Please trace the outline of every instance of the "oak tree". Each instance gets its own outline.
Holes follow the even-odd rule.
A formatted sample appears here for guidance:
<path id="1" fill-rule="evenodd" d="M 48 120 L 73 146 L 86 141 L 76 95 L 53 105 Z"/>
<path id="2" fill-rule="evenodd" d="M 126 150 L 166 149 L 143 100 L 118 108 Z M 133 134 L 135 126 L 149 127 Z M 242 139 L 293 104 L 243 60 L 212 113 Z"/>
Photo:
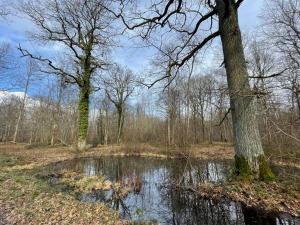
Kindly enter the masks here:
<path id="1" fill-rule="evenodd" d="M 21 5 L 21 9 L 35 25 L 36 29 L 31 38 L 37 40 L 44 44 L 54 44 L 62 46 L 65 61 L 61 63 L 57 60 L 32 54 L 29 50 L 19 47 L 24 56 L 28 56 L 39 61 L 45 65 L 43 72 L 55 74 L 62 76 L 67 83 L 74 84 L 79 88 L 79 97 L 78 108 L 79 112 L 78 127 L 78 148 L 82 149 L 86 148 L 86 140 L 88 128 L 89 110 L 89 100 L 91 92 L 94 90 L 92 82 L 94 77 L 107 65 L 106 54 L 111 45 L 112 37 L 111 29 L 112 19 L 110 15 L 106 9 L 109 8 L 110 2 L 105 0 L 50 0 L 48 1 L 38 0 L 36 1 L 26 1 Z"/>

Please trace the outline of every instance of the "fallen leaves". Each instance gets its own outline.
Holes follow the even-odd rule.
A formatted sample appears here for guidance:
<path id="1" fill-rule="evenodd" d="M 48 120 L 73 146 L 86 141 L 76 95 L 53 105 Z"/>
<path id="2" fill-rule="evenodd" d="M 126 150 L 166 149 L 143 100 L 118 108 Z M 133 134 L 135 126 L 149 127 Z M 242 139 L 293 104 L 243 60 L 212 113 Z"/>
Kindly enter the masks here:
<path id="1" fill-rule="evenodd" d="M 230 182 L 223 184 L 211 184 L 199 185 L 196 191 L 198 192 L 200 196 L 214 199 L 219 200 L 225 198 L 235 201 L 240 202 L 247 207 L 254 207 L 270 213 L 288 213 L 294 216 L 300 216 L 300 193 L 295 190 L 286 191 L 286 187 L 280 184 L 274 182 L 270 183 L 261 182 L 257 181 L 257 182 L 248 183 L 240 182 Z"/>
<path id="2" fill-rule="evenodd" d="M 0 168 L 0 175 L 1 179 L 0 186 L 0 222 L 5 224 L 32 225 L 72 224 L 80 225 L 91 224 L 100 225 L 104 224 L 111 225 L 117 224 L 122 225 L 123 221 L 119 219 L 118 213 L 111 210 L 101 203 L 87 203 L 81 202 L 71 195 L 59 192 L 49 186 L 44 180 L 37 178 L 29 168 L 36 169 L 36 167 L 31 164 L 25 166 L 13 166 L 13 169 L 4 168 Z M 101 178 L 95 177 L 79 179 L 71 174 L 66 174 L 65 179 L 71 180 L 77 185 L 79 189 L 86 190 L 90 190 L 109 186 L 108 182 Z"/>

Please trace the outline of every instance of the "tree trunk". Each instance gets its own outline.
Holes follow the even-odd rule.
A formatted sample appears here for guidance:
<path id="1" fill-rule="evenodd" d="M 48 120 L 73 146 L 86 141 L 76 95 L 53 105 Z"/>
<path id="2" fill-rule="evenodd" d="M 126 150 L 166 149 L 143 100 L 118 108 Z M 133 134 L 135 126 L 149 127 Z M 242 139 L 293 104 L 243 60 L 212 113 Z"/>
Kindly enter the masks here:
<path id="1" fill-rule="evenodd" d="M 170 117 L 168 114 L 167 123 L 167 145 L 170 146 L 171 144 L 171 123 L 170 125 L 171 121 L 170 123 Z"/>
<path id="2" fill-rule="evenodd" d="M 25 106 L 26 100 L 28 89 L 30 77 L 30 75 L 28 75 L 27 78 L 25 86 L 24 95 L 22 99 L 22 100 L 19 113 L 15 129 L 13 140 L 14 143 L 16 143 L 18 135 L 20 124 L 22 120 Z"/>
<path id="3" fill-rule="evenodd" d="M 212 94 L 210 89 L 209 105 L 210 103 L 210 120 L 209 135 L 209 143 L 212 144 L 213 142 L 213 129 L 212 131 L 213 127 L 213 116 L 212 101 Z"/>
<path id="4" fill-rule="evenodd" d="M 205 124 L 204 111 L 204 107 L 205 106 L 201 105 L 201 119 L 202 133 L 202 141 L 204 144 L 205 140 L 205 136 L 206 138 L 205 131 Z M 203 103 L 204 105 L 204 102 Z"/>
<path id="5" fill-rule="evenodd" d="M 85 85 L 87 86 L 80 87 L 79 103 L 78 107 L 79 113 L 78 128 L 79 126 L 78 143 L 78 148 L 79 150 L 83 150 L 86 149 L 87 146 L 86 141 L 88 129 L 89 109 L 89 97 L 90 93 L 89 89 L 90 89 L 89 85 Z"/>
<path id="6" fill-rule="evenodd" d="M 105 119 L 104 134 L 104 145 L 107 145 L 108 143 L 108 125 L 109 121 L 108 114 L 108 110 L 105 110 Z"/>
<path id="7" fill-rule="evenodd" d="M 190 75 L 188 79 L 187 86 L 187 94 L 186 98 L 187 102 L 186 107 L 186 135 L 185 140 L 186 138 L 186 143 L 184 144 L 190 144 L 189 132 L 190 126 L 190 82 L 191 72 Z"/>
<path id="8" fill-rule="evenodd" d="M 300 90 L 297 89 L 299 88 L 296 88 L 295 93 L 296 100 L 297 104 L 298 112 L 298 119 L 300 119 Z"/>
<path id="9" fill-rule="evenodd" d="M 197 119 L 197 115 L 196 115 L 198 111 L 197 106 L 194 105 L 193 108 L 193 123 L 194 135 L 194 139 L 193 144 L 198 144 L 198 132 Z"/>
<path id="10" fill-rule="evenodd" d="M 190 125 L 190 95 L 191 97 L 190 88 L 191 78 L 193 73 L 195 60 L 195 57 L 193 57 L 193 59 L 190 72 L 188 77 L 187 84 L 187 90 L 186 99 L 187 101 L 186 110 L 187 108 L 186 113 L 187 122 L 186 131 L 186 140 L 189 145 L 190 143 L 189 133 Z"/>
<path id="11" fill-rule="evenodd" d="M 167 142 L 168 146 L 168 147 L 172 145 L 172 124 L 170 123 L 174 122 L 172 120 L 172 111 L 171 96 L 171 92 L 170 85 L 168 86 L 167 101 L 167 115 L 168 113 L 167 118 L 167 135 L 168 141 L 167 139 L 168 143 Z M 168 83 L 170 80 L 170 78 L 168 78 Z"/>
<path id="12" fill-rule="evenodd" d="M 23 105 L 23 101 L 22 101 L 20 109 L 17 120 L 15 128 L 15 130 L 13 138 L 13 143 L 16 143 L 17 141 L 18 133 L 19 129 L 23 114 L 24 107 Z"/>
<path id="13" fill-rule="evenodd" d="M 118 130 L 117 143 L 119 144 L 121 143 L 122 133 L 124 121 L 123 108 L 123 107 L 122 105 L 119 109 L 118 107 Z"/>
<path id="14" fill-rule="evenodd" d="M 57 139 L 57 134 L 59 130 L 59 120 L 61 113 L 60 107 L 62 99 L 63 89 L 63 85 L 61 80 L 60 83 L 58 97 L 58 102 L 56 104 L 55 111 L 53 113 L 53 122 L 51 138 L 51 146 L 54 146 L 55 142 L 55 139 Z M 61 141 L 62 143 L 62 138 Z"/>
<path id="15" fill-rule="evenodd" d="M 273 179 L 274 177 L 265 160 L 263 149 L 258 127 L 256 115 L 256 96 L 254 96 L 250 87 L 243 48 L 241 34 L 239 27 L 237 11 L 235 7 L 235 0 L 216 0 L 219 19 L 219 27 L 223 49 L 226 72 L 230 95 L 230 99 L 235 145 L 235 174 L 243 179 L 252 179 L 252 177 L 264 179 Z"/>

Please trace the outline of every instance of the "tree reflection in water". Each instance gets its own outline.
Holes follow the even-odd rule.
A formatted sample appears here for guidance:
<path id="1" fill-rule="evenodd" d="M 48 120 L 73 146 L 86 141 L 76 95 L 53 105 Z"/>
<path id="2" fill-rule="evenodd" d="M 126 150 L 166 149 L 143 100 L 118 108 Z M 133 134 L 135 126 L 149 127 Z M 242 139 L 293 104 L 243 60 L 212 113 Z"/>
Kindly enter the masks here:
<path id="1" fill-rule="evenodd" d="M 67 162 L 56 166 L 59 168 L 81 171 L 88 176 L 103 175 L 113 182 L 119 182 L 122 188 L 128 187 L 133 190 L 123 198 L 119 198 L 117 193 L 113 191 L 99 192 L 91 194 L 81 194 L 81 200 L 86 201 L 102 201 L 120 212 L 121 216 L 135 220 L 157 221 L 161 224 L 186 225 L 272 225 L 296 225 L 300 224 L 300 220 L 283 215 L 266 215 L 254 209 L 245 208 L 241 204 L 227 201 L 215 202 L 209 199 L 200 198 L 194 193 L 184 190 L 174 188 L 174 184 L 180 184 L 180 186 L 185 186 L 208 182 L 223 182 L 228 174 L 230 166 L 230 162 L 223 161 L 213 162 L 188 159 L 173 159 L 165 160 L 152 158 L 132 157 L 104 157 L 95 159 L 91 158 L 79 159 Z"/>

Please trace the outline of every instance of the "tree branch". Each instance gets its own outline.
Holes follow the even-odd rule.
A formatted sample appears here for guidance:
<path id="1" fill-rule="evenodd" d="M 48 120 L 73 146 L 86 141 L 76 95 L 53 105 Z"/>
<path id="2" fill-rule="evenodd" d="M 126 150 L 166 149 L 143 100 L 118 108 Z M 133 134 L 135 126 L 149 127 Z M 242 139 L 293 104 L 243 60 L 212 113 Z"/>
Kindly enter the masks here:
<path id="1" fill-rule="evenodd" d="M 44 63 L 52 69 L 55 71 L 52 73 L 55 73 L 62 76 L 67 76 L 72 79 L 79 85 L 80 85 L 80 80 L 79 82 L 78 78 L 73 75 L 69 73 L 67 73 L 62 69 L 54 65 L 52 61 L 48 59 L 40 57 L 35 56 L 31 54 L 28 50 L 22 48 L 20 44 L 19 45 L 18 50 L 20 51 L 23 57 L 29 57 L 33 59 L 41 62 Z M 50 73 L 51 72 L 43 71 L 42 69 L 42 72 L 46 73 Z M 70 83 L 73 83 L 71 80 Z"/>
<path id="2" fill-rule="evenodd" d="M 279 76 L 283 74 L 287 69 L 288 71 L 288 68 L 285 68 L 284 70 L 278 73 L 275 73 L 271 75 L 265 76 L 249 76 L 249 78 L 258 79 L 266 79 Z"/>

